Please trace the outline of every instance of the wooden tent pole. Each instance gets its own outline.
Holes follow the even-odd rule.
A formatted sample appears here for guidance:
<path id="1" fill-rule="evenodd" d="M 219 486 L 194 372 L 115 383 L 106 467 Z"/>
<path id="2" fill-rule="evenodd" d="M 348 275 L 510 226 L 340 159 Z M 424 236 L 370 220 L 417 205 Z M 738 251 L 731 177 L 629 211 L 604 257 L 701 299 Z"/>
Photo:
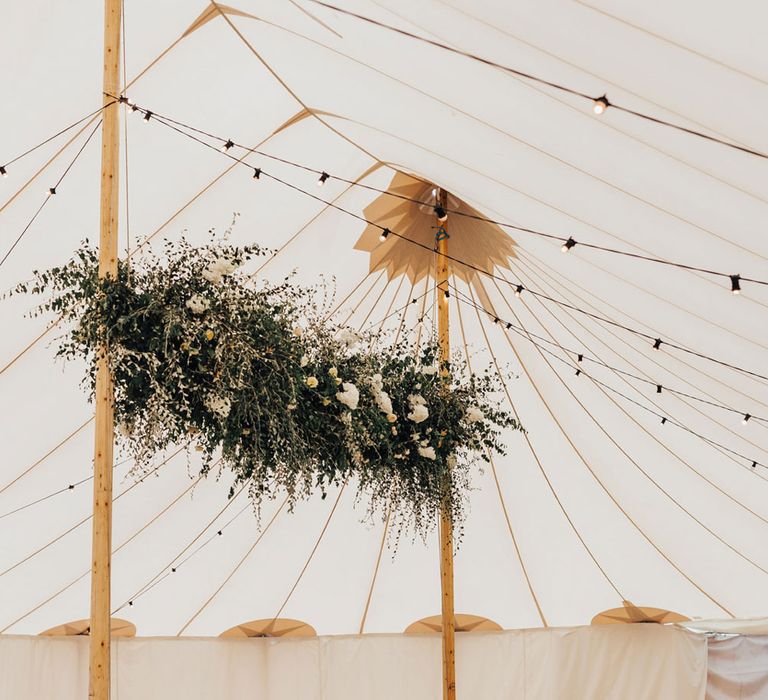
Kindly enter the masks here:
<path id="1" fill-rule="evenodd" d="M 443 507 L 440 519 L 441 569 L 441 594 L 443 685 L 443 700 L 456 700 L 455 670 L 455 633 L 453 543 L 453 527 L 451 511 Z M 447 366 L 450 359 L 448 284 L 449 275 L 448 236 L 445 221 L 438 215 L 437 230 L 437 282 L 438 338 L 441 372 L 447 382 Z M 437 204 L 445 210 L 447 206 L 447 196 L 445 190 L 437 189 Z"/>
<path id="2" fill-rule="evenodd" d="M 91 598 L 90 633 L 89 699 L 110 700 L 110 644 L 112 491 L 113 446 L 114 436 L 113 382 L 103 348 L 98 361 L 95 390 L 95 426 Z M 115 103 L 103 110 L 102 117 L 102 145 L 99 272 L 100 277 L 117 276 L 119 129 L 119 105 Z M 104 37 L 103 96 L 105 106 L 120 94 L 119 58 L 120 54 L 121 0 L 105 0 Z"/>

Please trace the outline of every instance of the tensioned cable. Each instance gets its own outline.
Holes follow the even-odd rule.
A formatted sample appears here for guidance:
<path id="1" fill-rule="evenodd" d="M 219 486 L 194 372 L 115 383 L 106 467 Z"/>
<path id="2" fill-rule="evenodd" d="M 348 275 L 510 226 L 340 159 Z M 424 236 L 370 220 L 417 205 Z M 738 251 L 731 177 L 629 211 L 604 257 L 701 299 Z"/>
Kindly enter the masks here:
<path id="1" fill-rule="evenodd" d="M 684 398 L 678 397 L 682 403 L 730 434 L 744 441 L 761 452 L 765 452 L 764 448 L 742 434 L 736 432 L 730 427 L 715 419 Z M 567 317 L 571 319 L 580 327 L 613 353 L 618 355 L 638 371 L 642 370 L 622 356 L 606 342 L 566 310 Z M 741 468 L 749 470 L 748 466 L 743 464 L 731 454 L 719 447 L 708 443 L 725 457 Z M 572 337 L 576 336 L 565 323 L 551 311 L 548 307 L 544 306 L 547 311 Z M 630 387 L 641 396 L 643 394 L 624 377 L 618 374 L 623 383 Z M 612 332 L 608 330 L 609 335 L 633 350 L 632 346 Z M 658 404 L 645 396 L 656 409 L 662 410 Z M 497 290 L 504 299 L 504 294 L 496 282 L 494 281 Z M 768 480 L 768 478 L 758 474 L 761 479 Z M 661 365 L 652 360 L 653 363 L 660 367 Z M 760 427 L 764 424 L 757 423 Z M 505 303 L 509 304 L 505 298 Z M 673 415 L 673 419 L 677 420 Z"/>
<path id="2" fill-rule="evenodd" d="M 762 516 L 723 489 L 678 454 L 643 425 L 612 397 L 602 386 L 597 386 L 602 394 L 615 406 L 636 426 L 680 463 L 703 480 L 722 495 L 730 500 L 740 508 L 746 511 L 767 525 L 768 519 Z M 577 340 L 579 339 L 568 326 L 549 309 L 544 307 L 550 315 L 556 321 L 573 337 Z M 554 342 L 559 345 L 552 334 L 541 321 L 538 317 L 536 317 L 542 327 Z M 656 409 L 661 410 L 660 406 L 652 400 L 645 397 Z M 635 387 L 625 379 L 621 378 L 625 384 L 637 392 Z M 726 455 L 741 467 L 747 469 L 749 468 L 740 464 L 729 455 Z M 496 284 L 497 291 L 504 298 L 500 288 Z M 530 307 L 524 302 L 525 307 L 530 311 Z M 669 414 L 673 420 L 677 420 L 673 415 Z M 560 347 L 562 352 L 566 352 L 565 348 Z"/>
<path id="3" fill-rule="evenodd" d="M 668 260 L 660 257 L 593 243 L 578 241 L 571 236 L 564 236 L 487 217 L 446 207 L 447 213 L 456 215 L 566 244 L 569 250 L 575 246 L 658 264 L 726 279 L 736 284 L 734 280 L 768 286 L 768 281 L 738 274 L 733 274 L 681 262 Z M 345 184 L 423 206 L 433 207 L 434 203 L 376 187 L 357 180 L 353 180 L 247 146 L 151 110 L 135 105 L 136 111 L 155 119 L 163 123 L 191 131 L 221 143 L 227 149 L 222 151 L 211 144 L 197 139 L 200 143 L 220 152 L 234 160 L 241 160 L 228 153 L 229 148 L 236 147 L 268 159 L 323 177 L 325 182 L 333 179 Z M 681 219 L 686 223 L 698 228 L 697 224 Z M 191 134 L 180 132 L 189 138 L 194 138 Z"/>
<path id="4" fill-rule="evenodd" d="M 92 572 L 89 567 L 87 570 L 57 590 L 49 596 L 19 617 L 15 619 L 0 630 L 0 634 L 4 633 L 9 629 L 35 612 L 43 607 L 86 577 Z M 184 491 L 146 523 L 120 544 L 111 551 L 113 555 L 117 553 L 121 550 L 161 517 L 174 505 L 193 489 L 201 479 L 199 477 L 191 483 Z"/>
<path id="5" fill-rule="evenodd" d="M 7 176 L 7 167 L 37 150 L 41 147 L 52 141 L 84 122 L 96 116 L 108 107 L 114 104 L 117 100 L 113 99 L 112 101 L 107 103 L 98 109 L 90 113 L 62 129 L 13 158 L 0 165 L 0 175 L 4 177 Z"/>
<path id="6" fill-rule="evenodd" d="M 382 532 L 382 535 L 367 596 L 359 627 L 358 634 L 363 634 L 372 598 L 373 593 L 377 579 L 384 548 L 389 527 L 391 511 L 388 511 L 385 520 Z"/>
<path id="7" fill-rule="evenodd" d="M 0 578 L 31 559 L 66 536 L 85 523 L 92 519 L 93 514 L 91 513 L 57 536 L 25 557 L 0 572 Z M 114 497 L 113 502 L 117 500 L 132 490 L 146 479 L 146 478 L 155 473 L 171 459 L 181 452 L 185 448 L 182 446 L 145 474 L 140 478 Z"/>
<path id="8" fill-rule="evenodd" d="M 408 31 L 320 0 L 309 0 L 309 1 L 340 13 L 432 46 L 514 75 L 574 96 L 585 99 L 594 104 L 602 103 L 604 109 L 615 109 L 652 123 L 667 127 L 761 158 L 768 159 L 768 154 L 664 119 L 609 101 L 607 96 L 593 96 L 576 89 L 491 60 Z"/>
<path id="9" fill-rule="evenodd" d="M 513 530 L 509 513 L 501 488 L 493 456 L 490 450 L 486 449 L 486 453 L 492 472 L 501 508 L 518 562 L 520 566 L 530 594 L 542 624 L 545 628 L 549 626 L 538 598 L 533 587 L 517 538 Z M 456 306 L 459 325 L 467 365 L 470 375 L 473 375 L 470 357 L 460 305 L 457 299 L 454 299 Z M 495 355 L 492 356 L 500 378 L 501 374 L 497 365 Z M 507 390 L 506 383 L 501 379 L 506 393 Z M 512 406 L 511 398 L 507 392 L 508 400 Z M 514 407 L 511 408 L 517 417 Z"/>
<path id="10" fill-rule="evenodd" d="M 565 315 L 613 354 L 617 356 L 636 371 L 641 373 L 647 379 L 651 379 L 650 375 L 612 346 L 569 311 L 565 310 Z M 725 424 L 689 401 L 685 400 L 685 393 L 676 395 L 682 403 L 721 428 L 742 439 L 754 447 L 763 450 L 762 446 L 755 443 L 742 433 L 736 433 L 731 426 Z M 563 290 L 568 291 L 566 287 L 558 282 L 541 267 L 537 265 L 527 269 L 529 275 L 537 274 L 545 277 L 550 282 L 548 291 L 563 294 Z M 609 336 L 633 351 L 638 351 L 633 346 L 610 329 L 604 329 Z M 712 404 L 719 407 L 721 405 L 712 394 L 704 391 L 687 380 L 682 380 L 687 384 L 710 399 Z M 544 307 L 573 338 L 580 342 L 571 329 L 548 307 Z M 647 357 L 648 361 L 660 369 L 668 371 L 652 357 Z M 622 381 L 636 390 L 638 389 L 622 376 Z M 590 308 L 595 308 L 577 294 L 576 296 L 583 302 L 587 303 Z M 503 295 L 498 284 L 494 281 L 498 292 Z M 545 284 L 540 276 L 538 282 L 540 286 Z M 518 258 L 519 267 L 523 268 L 522 261 Z M 756 425 L 765 428 L 763 423 L 757 422 Z M 514 270 L 518 270 L 518 265 L 513 265 Z M 708 375 L 703 375 L 709 379 L 713 379 Z M 657 389 L 660 384 L 656 383 Z"/>
<path id="11" fill-rule="evenodd" d="M 601 565 L 581 534 L 567 511 L 542 463 L 540 458 L 532 443 L 528 432 L 524 431 L 523 436 L 530 451 L 554 499 L 577 538 L 599 571 L 622 601 L 627 598 L 620 590 Z M 485 328 L 477 310 L 475 310 L 478 318 L 478 322 L 484 337 L 486 345 L 491 355 L 508 402 L 516 420 L 523 426 L 518 410 L 511 397 L 508 386 L 503 374 L 501 373 L 495 353 L 492 348 Z M 456 301 L 460 319 L 460 304 Z M 499 484 L 499 493 L 502 498 L 501 493 Z"/>
<path id="12" fill-rule="evenodd" d="M 726 388 L 744 398 L 768 409 L 766 402 L 746 393 L 714 376 L 703 371 L 683 358 L 675 355 L 667 355 L 685 367 Z M 644 323 L 609 301 L 598 297 L 583 286 L 560 274 L 559 279 L 567 280 L 569 284 L 603 305 L 627 318 L 632 322 L 642 326 Z M 518 258 L 537 269 L 541 273 L 543 268 L 549 270 L 548 279 L 553 280 L 554 269 L 530 254 L 522 255 L 518 251 Z M 701 388 L 691 381 L 679 376 L 679 372 L 672 372 L 682 381 L 695 390 L 715 400 L 714 395 Z M 638 348 L 632 345 L 609 328 L 605 328 L 606 331 L 635 352 L 639 352 Z M 600 308 L 576 293 L 577 298 L 586 305 L 588 309 L 598 314 L 602 313 Z M 729 333 L 746 342 L 756 344 L 750 339 L 728 330 Z M 652 358 L 651 362 L 661 369 L 667 371 L 671 371 Z M 618 279 L 629 284 L 639 290 L 640 288 L 618 276 Z M 768 350 L 766 346 L 758 345 L 761 349 Z M 676 307 L 686 313 L 692 313 L 684 309 Z M 702 317 L 695 315 L 701 320 L 707 320 Z M 666 301 L 658 297 L 654 297 L 661 301 Z"/>
<path id="13" fill-rule="evenodd" d="M 580 367 L 562 358 L 535 341 L 524 328 L 493 314 L 465 295 L 458 288 L 452 287 L 458 296 L 463 297 L 462 302 L 474 307 L 494 321 L 498 320 L 507 330 L 511 330 L 528 341 L 536 348 L 581 374 L 587 376 L 593 381 L 628 401 L 661 419 L 664 424 L 668 423 L 682 429 L 712 445 L 716 445 L 742 459 L 753 467 L 761 466 L 768 468 L 768 464 L 764 464 L 699 433 L 680 422 L 671 419 L 666 415 L 656 411 L 628 396 L 619 390 L 589 374 Z M 502 296 L 512 312 L 516 316 L 506 299 Z"/>
<path id="14" fill-rule="evenodd" d="M 578 448 L 568 432 L 562 425 L 532 377 L 521 357 L 507 335 L 503 334 L 533 388 L 545 407 L 548 413 L 571 448 L 585 466 L 593 478 L 603 491 L 628 521 L 650 546 L 688 582 L 709 600 L 733 619 L 733 613 L 706 591 L 678 566 L 669 557 L 649 536 L 623 507 L 605 485 Z M 476 305 L 474 308 L 485 311 Z"/>
<path id="15" fill-rule="evenodd" d="M 181 636 L 191 623 L 199 616 L 237 572 L 256 547 L 267 533 L 288 501 L 287 495 L 265 527 L 261 532 L 243 557 L 242 557 L 234 568 L 214 592 L 182 627 L 179 631 L 176 636 Z"/>
<path id="16" fill-rule="evenodd" d="M 654 342 L 654 349 L 659 349 L 663 345 L 698 357 L 763 380 L 768 381 L 768 376 L 685 347 L 667 340 L 662 340 L 642 331 L 630 327 L 613 320 L 592 313 L 543 294 L 529 290 L 529 292 L 552 302 L 579 312 L 602 322 L 621 328 L 626 331 L 645 338 Z M 433 253 L 432 247 L 410 238 L 372 221 L 337 204 L 326 200 L 296 185 L 263 170 L 259 169 L 260 174 L 302 194 L 379 229 L 400 239 L 427 250 Z M 448 259 L 469 269 L 474 270 L 490 278 L 497 279 L 513 286 L 521 286 L 510 282 L 504 278 L 477 266 L 450 255 L 445 255 Z M 219 152 L 214 146 L 170 123 L 161 118 L 156 118 L 157 122 L 209 148 Z M 237 160 L 234 156 L 224 152 L 225 156 Z M 151 117 L 155 116 L 151 111 L 144 110 Z"/>
<path id="17" fill-rule="evenodd" d="M 49 188 L 48 192 L 41 204 L 11 246 L 0 260 L 0 267 L 4 264 L 13 251 L 28 231 L 49 200 L 57 193 L 57 189 L 66 176 L 69 172 L 101 125 L 101 120 L 99 120 L 80 148 L 65 169 L 53 187 Z"/>
<path id="18" fill-rule="evenodd" d="M 638 471 L 668 499 L 700 527 L 735 554 L 767 576 L 768 570 L 731 544 L 703 522 L 687 508 L 675 499 L 671 493 L 666 489 L 644 469 L 636 459 L 629 454 L 577 396 L 564 380 L 560 374 L 542 354 L 543 358 L 562 385 L 583 411 L 603 434 Z M 520 324 L 519 316 L 513 313 Z M 523 328 L 523 333 L 528 333 L 527 329 Z M 585 376 L 591 376 L 585 373 Z"/>

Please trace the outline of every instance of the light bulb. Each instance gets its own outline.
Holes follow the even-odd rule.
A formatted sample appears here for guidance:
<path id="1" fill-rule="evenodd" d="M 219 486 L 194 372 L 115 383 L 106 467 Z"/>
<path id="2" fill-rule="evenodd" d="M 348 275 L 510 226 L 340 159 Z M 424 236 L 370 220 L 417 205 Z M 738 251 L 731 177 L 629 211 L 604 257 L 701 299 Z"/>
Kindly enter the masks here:
<path id="1" fill-rule="evenodd" d="M 435 205 L 434 210 L 435 214 L 439 223 L 442 223 L 446 221 L 448 217 L 447 211 L 440 205 Z"/>
<path id="2" fill-rule="evenodd" d="M 151 111 L 147 110 L 144 114 L 142 118 L 145 123 L 149 122 L 153 114 Z"/>
<path id="3" fill-rule="evenodd" d="M 661 339 L 660 338 L 656 338 L 654 342 L 653 347 L 654 350 L 659 350 L 662 343 Z"/>
<path id="4" fill-rule="evenodd" d="M 576 245 L 576 241 L 571 237 L 569 237 L 564 243 L 562 247 L 561 248 L 561 252 L 566 253 L 572 248 Z"/>
<path id="5" fill-rule="evenodd" d="M 220 150 L 225 153 L 229 151 L 235 145 L 233 141 L 229 139 L 228 139 L 222 146 Z"/>
<path id="6" fill-rule="evenodd" d="M 391 232 L 388 228 L 384 228 L 386 229 L 383 229 L 379 237 L 380 242 L 385 242 Z"/>
<path id="7" fill-rule="evenodd" d="M 50 187 L 47 191 L 47 195 L 50 196 L 52 196 L 56 194 L 56 188 L 54 187 Z"/>
<path id="8" fill-rule="evenodd" d="M 516 285 L 515 294 L 516 297 L 520 297 L 524 289 L 523 285 L 521 284 Z"/>
<path id="9" fill-rule="evenodd" d="M 749 420 L 750 420 L 751 416 L 748 412 L 747 414 L 745 414 L 742 420 L 742 425 L 746 425 Z"/>
<path id="10" fill-rule="evenodd" d="M 0 166 L 0 175 L 5 178 L 9 176 L 8 175 L 7 170 L 5 166 Z"/>
<path id="11" fill-rule="evenodd" d="M 606 94 L 602 96 L 597 98 L 593 102 L 593 112 L 598 115 L 603 114 L 610 104 Z"/>
<path id="12" fill-rule="evenodd" d="M 325 182 L 330 178 L 329 174 L 324 171 L 323 171 L 319 177 L 317 184 L 318 187 L 323 186 Z"/>
<path id="13" fill-rule="evenodd" d="M 741 293 L 740 279 L 741 281 L 740 275 L 736 274 L 737 275 L 730 275 L 730 278 L 732 287 L 731 289 L 732 293 L 737 295 Z"/>
<path id="14" fill-rule="evenodd" d="M 444 297 L 445 299 L 449 299 L 450 295 L 449 290 L 445 289 L 447 290 L 444 290 Z"/>
<path id="15" fill-rule="evenodd" d="M 254 168 L 253 179 L 259 179 L 261 174 L 261 169 L 259 168 Z"/>

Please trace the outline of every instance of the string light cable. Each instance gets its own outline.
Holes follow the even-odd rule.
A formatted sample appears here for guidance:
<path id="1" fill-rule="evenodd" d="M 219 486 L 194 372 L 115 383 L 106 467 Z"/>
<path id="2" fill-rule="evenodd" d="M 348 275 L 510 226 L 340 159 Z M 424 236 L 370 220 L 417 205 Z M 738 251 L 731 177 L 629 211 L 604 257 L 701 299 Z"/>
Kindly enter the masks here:
<path id="1" fill-rule="evenodd" d="M 455 290 L 458 301 L 473 308 L 489 317 L 497 325 L 502 325 L 506 330 L 510 330 L 528 341 L 540 350 L 573 370 L 577 376 L 584 376 L 609 391 L 660 419 L 662 424 L 667 424 L 673 425 L 691 434 L 709 444 L 718 447 L 743 460 L 753 468 L 759 467 L 768 468 L 768 465 L 745 455 L 704 435 L 640 402 L 621 391 L 597 378 L 570 361 L 561 357 L 545 346 L 537 342 L 535 335 L 529 331 L 495 315 L 476 303 L 459 290 Z"/>
<path id="2" fill-rule="evenodd" d="M 95 126 L 53 186 L 48 189 L 42 203 L 22 230 L 11 246 L 0 260 L 0 267 L 4 264 L 13 251 L 23 238 L 48 202 L 53 198 L 61 184 L 81 155 L 101 125 L 102 121 L 100 119 Z"/>
<path id="3" fill-rule="evenodd" d="M 764 381 L 768 381 L 768 375 L 723 360 L 631 327 L 609 318 L 599 315 L 538 291 L 528 290 L 520 283 L 509 280 L 447 253 L 446 258 L 457 264 L 513 287 L 518 295 L 524 290 L 540 298 L 585 315 L 597 321 L 616 327 L 652 342 L 654 350 L 659 350 L 662 345 L 688 354 Z M 314 200 L 358 220 L 381 230 L 387 237 L 391 235 L 423 249 L 434 252 L 433 247 L 417 241 L 375 222 L 303 188 L 266 171 L 262 168 L 256 168 L 259 174 Z M 149 117 L 149 121 L 155 121 L 204 146 L 215 151 L 252 171 L 255 168 L 243 160 L 207 142 L 152 111 L 134 104 L 136 110 Z M 768 281 L 760 280 L 750 280 L 760 284 L 768 285 Z M 738 276 L 740 280 L 747 281 L 748 278 Z"/>
<path id="4" fill-rule="evenodd" d="M 58 131 L 52 135 L 0 165 L 0 177 L 7 178 L 9 175 L 8 167 L 64 134 L 86 121 L 96 116 L 110 106 L 119 101 L 112 97 L 111 101 Z"/>
<path id="5" fill-rule="evenodd" d="M 534 82 L 591 102 L 593 111 L 598 116 L 609 110 L 616 110 L 655 124 L 676 130 L 759 158 L 768 159 L 768 154 L 712 135 L 611 101 L 607 95 L 595 96 L 557 82 L 508 66 L 429 38 L 410 32 L 406 30 L 320 0 L 308 0 L 316 4 L 380 28 L 388 30 L 409 38 L 503 71 L 519 78 Z"/>
<path id="6" fill-rule="evenodd" d="M 695 401 L 741 416 L 743 425 L 752 420 L 768 425 L 768 417 L 762 417 L 748 411 L 744 411 L 710 399 L 667 386 L 656 381 L 617 367 L 606 362 L 596 357 L 592 357 L 583 351 L 575 350 L 524 328 L 509 321 L 503 321 L 497 317 L 492 318 L 497 323 L 501 323 L 508 329 L 526 333 L 537 340 L 557 347 L 575 358 L 579 364 L 586 362 L 590 362 L 616 373 L 641 382 L 653 387 L 657 393 L 668 393 Z M 450 284 L 451 289 L 470 303 L 474 303 L 470 298 L 453 284 Z"/>
<path id="7" fill-rule="evenodd" d="M 709 268 L 609 246 L 577 240 L 572 236 L 564 236 L 448 207 L 434 207 L 440 210 L 443 216 L 451 214 L 554 241 L 562 244 L 561 251 L 569 252 L 578 245 L 580 249 L 588 249 L 707 275 L 727 280 L 733 293 L 738 294 L 742 292 L 741 283 L 745 282 L 768 286 L 768 280 L 716 270 Z M 288 166 L 318 175 L 317 185 L 321 186 L 330 180 L 335 180 L 351 186 L 427 207 L 433 207 L 434 203 L 376 187 L 275 155 L 259 149 L 255 149 L 232 140 L 151 110 L 133 104 L 132 109 L 152 119 L 190 131 L 213 140 L 222 145 L 217 147 L 202 141 L 198 142 L 215 149 L 235 160 L 241 160 L 228 153 L 234 147 Z M 253 178 L 257 180 L 262 173 L 261 168 L 248 168 L 254 172 Z M 383 229 L 383 241 L 390 234 L 389 229 Z M 191 134 L 184 134 L 191 138 Z"/>

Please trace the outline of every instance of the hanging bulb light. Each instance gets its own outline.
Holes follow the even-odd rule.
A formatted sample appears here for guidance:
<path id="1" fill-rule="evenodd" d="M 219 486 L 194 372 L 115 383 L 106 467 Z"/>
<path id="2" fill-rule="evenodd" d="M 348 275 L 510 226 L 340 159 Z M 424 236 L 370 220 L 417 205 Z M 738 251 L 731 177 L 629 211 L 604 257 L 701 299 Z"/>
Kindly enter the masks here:
<path id="1" fill-rule="evenodd" d="M 577 367 L 575 374 L 577 377 L 580 376 L 581 372 L 582 371 L 578 368 Z"/>
<path id="2" fill-rule="evenodd" d="M 524 288 L 522 284 L 518 284 L 516 287 L 515 291 L 515 295 L 516 297 L 520 297 L 520 296 L 524 290 Z"/>
<path id="3" fill-rule="evenodd" d="M 234 142 L 230 139 L 228 139 L 222 146 L 220 150 L 225 153 L 229 151 L 229 150 L 235 146 Z"/>
<path id="4" fill-rule="evenodd" d="M 47 195 L 50 196 L 52 196 L 56 194 L 56 188 L 54 187 L 50 187 L 47 191 Z"/>
<path id="5" fill-rule="evenodd" d="M 742 421 L 742 425 L 746 425 L 749 420 L 750 420 L 751 416 L 749 413 L 746 413 L 743 418 Z"/>
<path id="6" fill-rule="evenodd" d="M 381 233 L 379 237 L 380 242 L 385 242 L 390 234 L 391 232 L 388 228 L 384 228 Z"/>
<path id="7" fill-rule="evenodd" d="M 447 220 L 448 216 L 447 212 L 444 207 L 438 204 L 434 208 L 434 212 L 439 223 L 443 223 Z"/>
<path id="8" fill-rule="evenodd" d="M 447 289 L 445 290 L 444 291 L 444 297 L 445 299 L 449 299 L 450 295 L 449 290 Z"/>
<path id="9" fill-rule="evenodd" d="M 513 329 L 511 328 L 513 327 L 511 322 L 508 322 L 506 325 L 506 329 L 509 330 Z"/>
<path id="10" fill-rule="evenodd" d="M 147 110 L 144 114 L 142 120 L 146 123 L 148 123 L 153 115 L 152 111 Z"/>
<path id="11" fill-rule="evenodd" d="M 662 385 L 658 384 L 660 385 L 656 385 L 656 392 L 657 394 L 661 394 L 662 392 Z"/>
<path id="12" fill-rule="evenodd" d="M 598 115 L 603 114 L 610 104 L 606 94 L 593 100 L 593 112 Z"/>
<path id="13" fill-rule="evenodd" d="M 317 182 L 317 186 L 319 187 L 323 186 L 325 182 L 330 178 L 329 174 L 324 171 L 323 171 L 319 177 L 318 181 Z"/>
<path id="14" fill-rule="evenodd" d="M 261 174 L 261 169 L 259 168 L 254 168 L 253 179 L 259 179 Z"/>
<path id="15" fill-rule="evenodd" d="M 500 321 L 500 319 L 498 317 L 494 317 L 494 324 L 498 324 Z"/>
<path id="16" fill-rule="evenodd" d="M 656 338 L 654 342 L 653 347 L 654 350 L 659 350 L 662 343 L 661 339 L 660 338 Z"/>
<path id="17" fill-rule="evenodd" d="M 752 461 L 752 468 L 756 468 L 757 464 L 757 462 L 756 461 Z"/>
<path id="18" fill-rule="evenodd" d="M 667 422 L 667 418 L 666 417 L 662 417 L 661 422 L 662 426 L 663 425 Z"/>
<path id="19" fill-rule="evenodd" d="M 570 236 L 564 243 L 561 248 L 561 252 L 566 253 L 572 249 L 576 245 L 576 241 Z"/>
<path id="20" fill-rule="evenodd" d="M 131 106 L 131 111 L 135 113 L 135 112 L 139 111 L 140 108 L 139 107 L 136 103 L 132 103 Z"/>
<path id="21" fill-rule="evenodd" d="M 584 356 L 583 354 L 579 353 L 577 356 L 577 361 L 579 362 L 583 362 Z"/>
<path id="22" fill-rule="evenodd" d="M 732 288 L 731 289 L 732 293 L 737 295 L 741 293 L 740 279 L 741 281 L 740 275 L 736 274 L 737 275 L 730 275 L 731 284 Z"/>
<path id="23" fill-rule="evenodd" d="M 5 166 L 0 166 L 0 176 L 4 177 L 5 179 L 8 175 L 7 170 Z"/>

